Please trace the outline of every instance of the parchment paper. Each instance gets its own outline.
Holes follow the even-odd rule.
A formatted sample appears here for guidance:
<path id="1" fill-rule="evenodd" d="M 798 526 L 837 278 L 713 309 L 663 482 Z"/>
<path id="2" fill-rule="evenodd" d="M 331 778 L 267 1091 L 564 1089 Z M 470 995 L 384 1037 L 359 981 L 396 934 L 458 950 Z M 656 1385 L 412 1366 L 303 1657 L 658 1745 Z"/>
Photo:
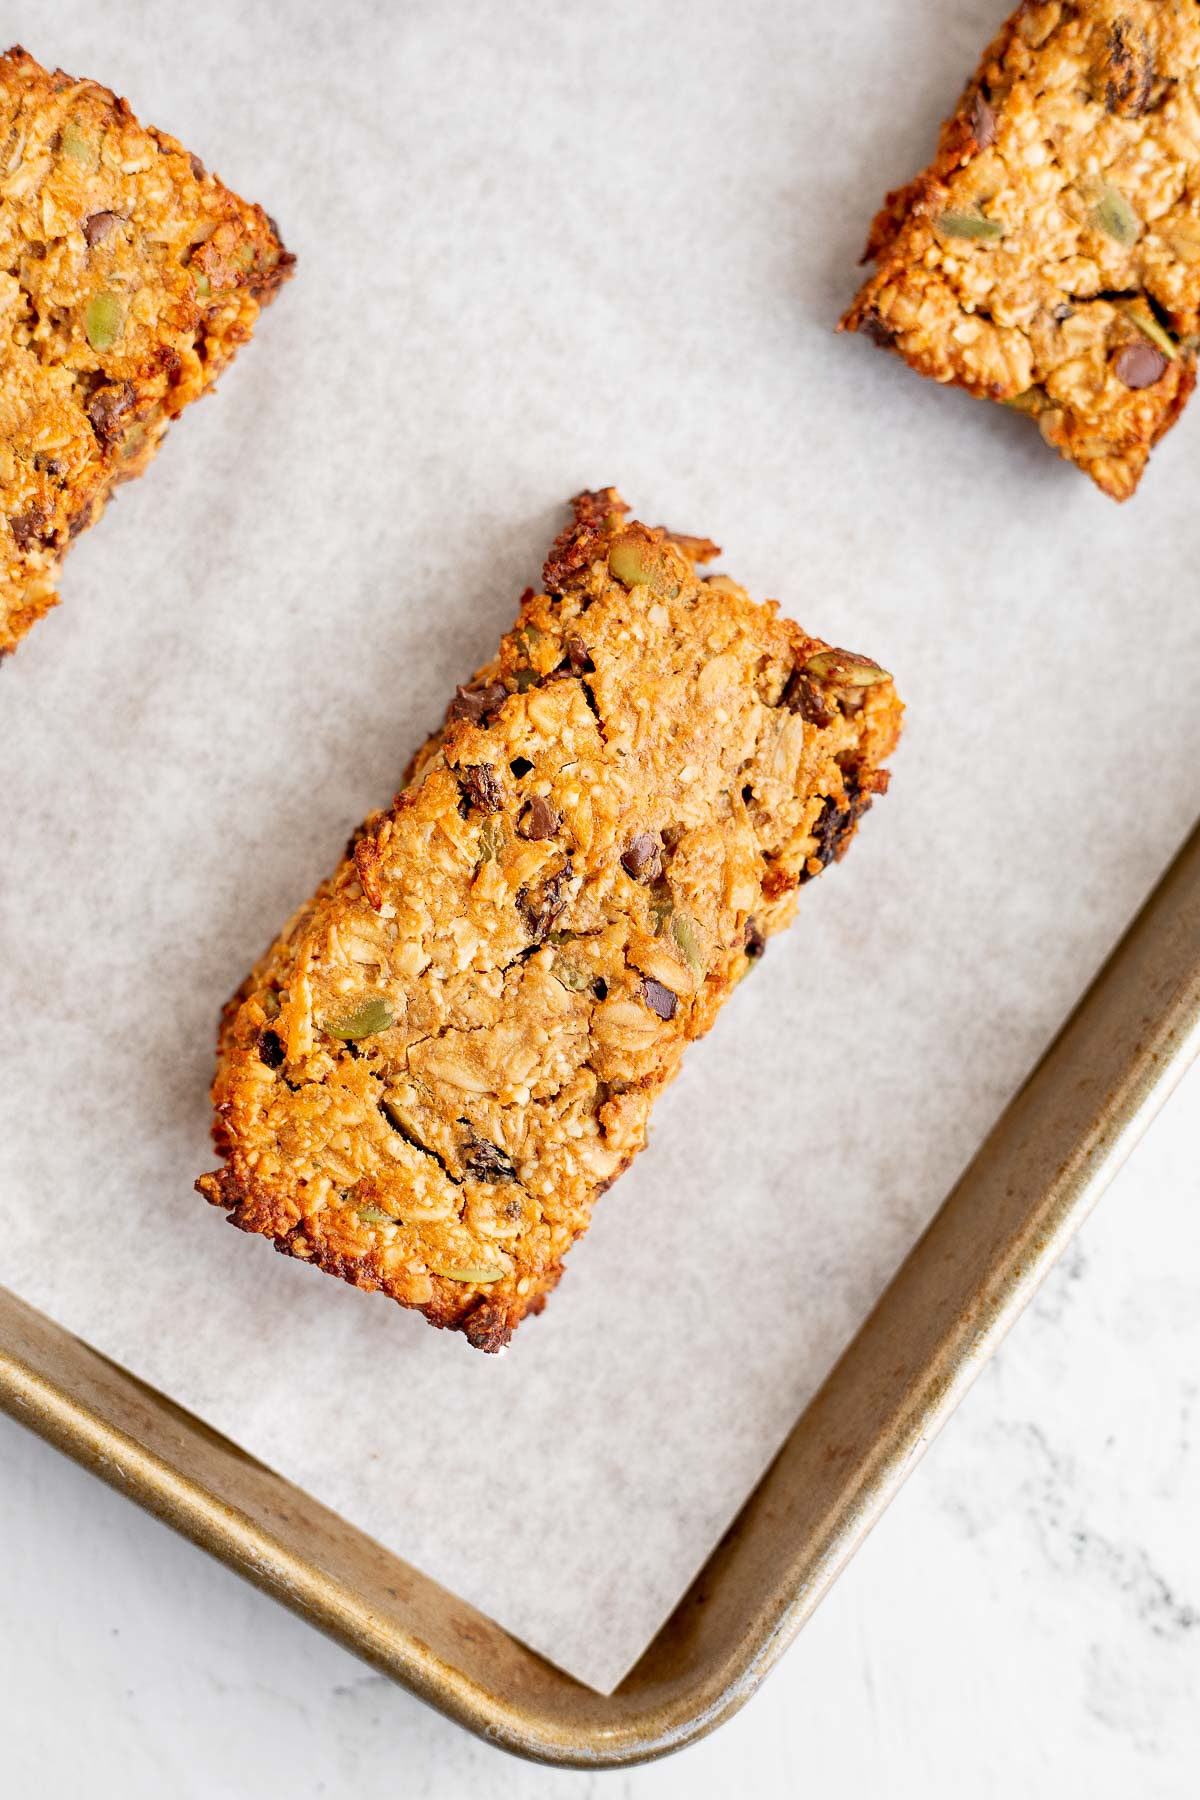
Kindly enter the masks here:
<path id="1" fill-rule="evenodd" d="M 0 673 L 0 989 L 6 1033 L 0 1127 L 0 1278 L 599 1689 L 615 1685 L 684 1588 L 839 1351 L 1200 810 L 1198 409 L 1157 452 L 1140 496 L 1120 509 L 1044 449 L 1029 421 L 922 382 L 863 341 L 831 336 L 874 205 L 920 165 L 1003 0 L 844 0 L 837 7 L 691 5 L 177 5 L 17 2 L 7 24 L 37 57 L 105 80 L 278 217 L 301 266 L 219 394 L 179 422 L 156 466 L 73 551 L 60 607 Z M 797 926 L 741 989 L 659 1109 L 649 1150 L 605 1201 L 550 1307 L 498 1361 L 233 1232 L 190 1189 L 212 1158 L 207 1097 L 217 1008 L 368 809 L 392 795 L 407 756 L 508 623 L 574 490 L 615 481 L 642 516 L 718 537 L 730 571 L 828 637 L 892 667 L 911 711 L 890 794 L 869 817 L 849 859 L 806 892 Z"/>

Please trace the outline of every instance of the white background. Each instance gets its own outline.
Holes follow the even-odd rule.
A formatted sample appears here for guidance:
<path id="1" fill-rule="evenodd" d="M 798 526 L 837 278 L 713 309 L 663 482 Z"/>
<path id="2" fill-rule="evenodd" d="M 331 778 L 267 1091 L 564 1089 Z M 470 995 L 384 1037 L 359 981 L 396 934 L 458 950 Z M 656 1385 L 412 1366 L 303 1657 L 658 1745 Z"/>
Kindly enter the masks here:
<path id="1" fill-rule="evenodd" d="M 180 424 L 158 465 L 73 552 L 62 607 L 3 673 L 12 743 L 3 834 L 20 881 L 5 888 L 3 1002 L 23 1033 L 3 1139 L 1 1274 L 284 1464 L 282 1419 L 318 1422 L 288 1466 L 330 1496 L 348 1471 L 362 1517 L 578 1666 L 617 1655 L 600 1622 L 645 1637 L 1200 808 L 1194 418 L 1170 437 L 1133 506 L 1118 510 L 1045 452 L 1028 422 L 921 384 L 863 343 L 830 338 L 871 208 L 928 150 L 935 123 L 996 20 L 991 3 L 639 7 L 96 6 L 69 1 L 9 9 L 10 28 L 44 59 L 105 78 L 278 215 L 302 268 L 220 394 Z M 649 514 L 723 539 L 729 568 L 825 633 L 894 666 L 912 713 L 892 795 L 727 1017 L 662 1108 L 652 1150 L 607 1203 L 554 1305 L 489 1382 L 533 1439 L 569 1418 L 571 1433 L 498 1529 L 546 1542 L 545 1495 L 603 1492 L 617 1526 L 606 1547 L 555 1540 L 556 1580 L 497 1582 L 482 1518 L 448 1544 L 443 1496 L 465 1491 L 434 1406 L 408 1432 L 435 1478 L 385 1530 L 379 1500 L 401 1491 L 321 1420 L 352 1426 L 350 1398 L 391 1428 L 417 1388 L 488 1439 L 484 1371 L 408 1321 L 235 1238 L 187 1192 L 203 1149 L 213 1005 L 327 865 L 356 817 L 382 798 L 455 679 L 487 653 L 574 488 L 613 479 Z M 1175 1341 L 1195 1216 L 1178 1194 L 1157 1233 L 1135 1199 L 1143 1265 L 1123 1250 L 1125 1341 L 1066 1307 L 1042 1369 L 1049 1423 L 1024 1405 L 967 1462 L 960 1533 L 982 1539 L 990 1610 L 1013 1607 L 1004 1676 L 981 1679 L 974 1713 L 955 1687 L 983 1666 L 941 1618 L 949 1652 L 937 1677 L 911 1638 L 933 1628 L 932 1584 L 961 1605 L 970 1552 L 939 1517 L 886 1567 L 899 1589 L 866 1633 L 909 1740 L 941 1759 L 952 1739 L 925 1723 L 936 1692 L 956 1693 L 973 1747 L 1014 1755 L 1019 1692 L 1032 1745 L 1047 1747 L 1063 1667 L 1076 1668 L 1077 1738 L 1100 1708 L 1141 1758 L 1188 1735 L 1175 1678 L 1197 1586 L 1173 1522 L 1186 1513 L 1183 1403 L 1160 1417 L 1188 1355 Z M 838 1658 L 814 1657 L 799 1697 L 780 1707 L 804 1745 L 825 1729 L 844 1760 L 870 1744 L 847 1665 L 816 1719 L 807 1699 Z M 259 1630 L 294 1644 L 293 1678 L 312 1707 L 318 1649 L 250 1598 L 259 1627 L 226 1696 L 262 1679 Z M 1108 1453 L 1102 1402 L 1141 1367 L 1135 1440 Z M 1143 1610 L 1157 1620 L 1160 1573 L 1177 1610 L 1147 1627 L 1136 1680 L 1119 1659 Z M 1032 1419 L 1046 1437 L 1045 1467 L 1004 1448 Z M 1050 1516 L 1046 1571 L 1020 1535 L 1024 1516 Z M 60 1679 L 66 1600 L 51 1607 L 50 1688 Z M 1098 1628 L 1090 1593 L 1132 1595 Z M 1062 1639 L 1042 1632 L 1047 1595 L 1059 1596 Z M 636 1459 L 639 1431 L 663 1447 L 655 1469 Z M 740 1228 L 709 1256 L 734 1195 Z M 1128 1509 L 1076 1528 L 1096 1498 Z M 690 1332 L 660 1303 L 665 1269 Z M 267 1697 L 243 1728 L 265 1746 Z M 144 1668 L 173 1667 L 150 1633 Z"/>

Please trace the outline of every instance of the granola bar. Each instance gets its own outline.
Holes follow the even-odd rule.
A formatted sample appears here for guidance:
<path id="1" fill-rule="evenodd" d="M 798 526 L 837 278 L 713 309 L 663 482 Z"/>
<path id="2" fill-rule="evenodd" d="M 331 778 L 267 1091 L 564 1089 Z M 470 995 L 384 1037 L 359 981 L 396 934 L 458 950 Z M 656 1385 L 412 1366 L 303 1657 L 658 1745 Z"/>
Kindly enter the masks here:
<path id="1" fill-rule="evenodd" d="M 1178 0 L 1026 0 L 1003 27 L 942 133 L 935 162 L 909 185 L 891 194 L 874 222 L 864 258 L 877 266 L 840 324 L 898 352 L 916 371 L 1032 413 L 1045 440 L 1118 501 L 1133 494 L 1152 447 L 1177 418 L 1194 384 L 1200 301 L 1200 8 Z"/>
<path id="2" fill-rule="evenodd" d="M 267 214 L 232 194 L 174 139 L 140 125 L 124 101 L 102 86 L 45 70 L 18 47 L 0 57 L 0 656 L 7 652 L 56 601 L 56 573 L 72 538 L 97 518 L 115 485 L 144 471 L 173 417 L 206 390 L 250 333 L 259 311 L 289 273 L 292 262 Z"/>
<path id="3" fill-rule="evenodd" d="M 717 554 L 711 542 L 623 521 L 628 508 L 613 489 L 581 495 L 544 568 L 544 592 L 527 591 L 497 657 L 455 693 L 442 728 L 419 752 L 392 807 L 367 819 L 335 874 L 290 923 L 225 1010 L 220 1031 L 215 1136 L 227 1164 L 196 1184 L 238 1226 L 365 1289 L 378 1289 L 487 1351 L 500 1348 L 524 1314 L 539 1311 L 594 1203 L 642 1148 L 652 1103 L 774 933 L 791 921 L 800 887 L 842 855 L 872 797 L 883 792 L 902 713 L 891 678 L 869 659 L 828 647 L 721 575 L 701 580 L 695 565 Z"/>

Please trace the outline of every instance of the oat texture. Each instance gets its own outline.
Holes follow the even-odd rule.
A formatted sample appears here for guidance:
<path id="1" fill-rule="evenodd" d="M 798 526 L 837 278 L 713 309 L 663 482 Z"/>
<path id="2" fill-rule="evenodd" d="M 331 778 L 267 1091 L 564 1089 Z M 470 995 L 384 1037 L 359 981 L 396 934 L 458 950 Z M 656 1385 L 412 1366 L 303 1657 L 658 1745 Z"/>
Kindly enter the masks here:
<path id="1" fill-rule="evenodd" d="M 295 917 L 224 1011 L 214 1098 L 224 1168 L 196 1185 L 240 1227 L 365 1289 L 379 1289 L 488 1351 L 500 1348 L 524 1314 L 539 1311 L 594 1203 L 644 1145 L 649 1110 L 683 1055 L 794 911 L 799 888 L 842 854 L 863 812 L 888 783 L 882 762 L 897 740 L 901 709 L 890 677 L 867 658 L 831 649 L 721 575 L 703 581 L 694 566 L 716 554 L 715 544 L 623 521 L 627 509 L 612 489 L 581 495 L 544 568 L 544 593 L 529 591 L 497 657 L 454 696 L 443 727 L 419 752 L 392 807 L 367 819 L 333 877 Z"/>
<path id="2" fill-rule="evenodd" d="M 1194 383 L 1200 309 L 1200 7 L 1192 0 L 1027 0 L 1003 27 L 942 133 L 935 162 L 908 186 L 891 194 L 874 222 L 865 257 L 877 266 L 841 324 L 895 350 L 918 372 L 1018 407 L 1035 417 L 1044 439 L 1117 500 L 1132 495 L 1154 442 L 1175 422 Z"/>
<path id="3" fill-rule="evenodd" d="M 48 72 L 18 47 L 0 57 L 0 653 L 11 651 L 30 626 L 55 603 L 57 571 L 72 538 L 96 519 L 115 484 L 143 472 L 171 419 L 207 389 L 250 333 L 259 311 L 289 272 L 291 262 L 268 215 L 232 194 L 174 139 L 139 125 L 125 101 L 95 83 Z"/>

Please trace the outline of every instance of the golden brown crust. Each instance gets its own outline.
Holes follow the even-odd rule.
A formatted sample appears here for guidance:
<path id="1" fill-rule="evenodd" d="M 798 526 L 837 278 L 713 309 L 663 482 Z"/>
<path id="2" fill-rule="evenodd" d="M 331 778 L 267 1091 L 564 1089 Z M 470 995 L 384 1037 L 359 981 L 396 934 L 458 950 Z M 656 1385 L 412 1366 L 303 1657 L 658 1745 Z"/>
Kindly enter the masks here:
<path id="1" fill-rule="evenodd" d="M 711 543 L 623 522 L 627 507 L 612 489 L 580 497 L 546 564 L 546 593 L 528 591 L 497 656 L 454 696 L 442 729 L 416 754 L 405 789 L 355 835 L 340 866 L 273 945 L 223 1014 L 214 1098 L 223 1168 L 196 1185 L 240 1227 L 365 1289 L 378 1289 L 492 1351 L 544 1300 L 598 1198 L 642 1147 L 651 1104 L 773 933 L 791 920 L 799 887 L 842 854 L 871 796 L 882 791 L 902 712 L 890 678 L 866 659 L 831 650 L 721 576 L 702 581 L 681 545 L 711 551 Z"/>
<path id="2" fill-rule="evenodd" d="M 114 486 L 144 471 L 172 418 L 208 388 L 250 333 L 259 311 L 290 272 L 292 261 L 267 214 L 232 194 L 171 137 L 138 124 L 125 101 L 95 83 L 44 70 L 18 46 L 0 57 L 0 654 L 6 653 L 56 600 L 55 578 L 71 539 L 97 518 Z"/>
<path id="3" fill-rule="evenodd" d="M 907 186 L 889 195 L 873 224 L 864 259 L 878 265 L 841 322 L 900 354 L 918 372 L 1035 414 L 1044 439 L 1117 500 L 1133 494 L 1152 447 L 1177 418 L 1195 382 L 1195 352 L 1200 333 L 1200 8 L 1177 0 L 1027 0 L 1004 25 L 944 128 L 933 164 Z"/>

